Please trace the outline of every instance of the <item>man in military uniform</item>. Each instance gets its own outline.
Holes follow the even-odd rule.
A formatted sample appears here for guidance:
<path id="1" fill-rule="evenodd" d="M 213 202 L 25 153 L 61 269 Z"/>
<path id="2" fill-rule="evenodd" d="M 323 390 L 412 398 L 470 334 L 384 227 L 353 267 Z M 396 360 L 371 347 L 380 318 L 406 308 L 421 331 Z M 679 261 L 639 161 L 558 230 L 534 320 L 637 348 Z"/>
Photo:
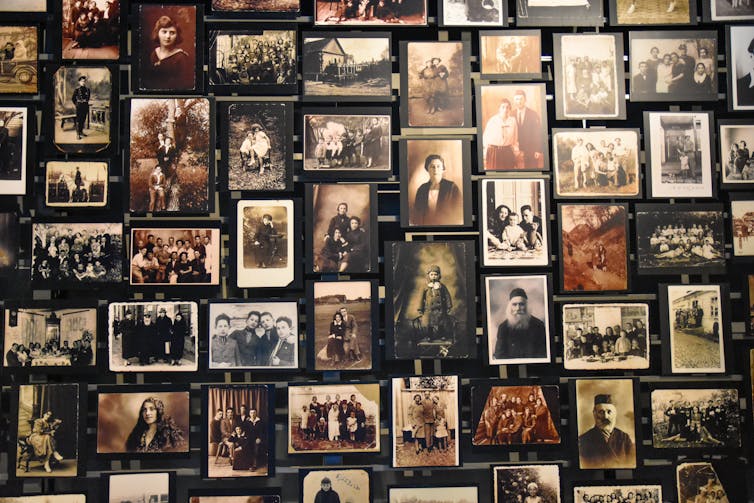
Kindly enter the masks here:
<path id="1" fill-rule="evenodd" d="M 77 135 L 77 139 L 81 140 L 86 135 L 83 131 L 89 111 L 89 102 L 91 94 L 90 90 L 86 86 L 87 77 L 83 75 L 78 78 L 79 87 L 74 91 L 72 100 L 76 110 L 75 124 Z"/>
<path id="2" fill-rule="evenodd" d="M 629 435 L 615 426 L 617 417 L 617 411 L 610 394 L 599 394 L 594 396 L 594 406 L 593 410 L 594 426 L 578 437 L 578 446 L 581 469 L 599 469 L 632 468 L 636 466 L 635 451 L 635 445 Z"/>

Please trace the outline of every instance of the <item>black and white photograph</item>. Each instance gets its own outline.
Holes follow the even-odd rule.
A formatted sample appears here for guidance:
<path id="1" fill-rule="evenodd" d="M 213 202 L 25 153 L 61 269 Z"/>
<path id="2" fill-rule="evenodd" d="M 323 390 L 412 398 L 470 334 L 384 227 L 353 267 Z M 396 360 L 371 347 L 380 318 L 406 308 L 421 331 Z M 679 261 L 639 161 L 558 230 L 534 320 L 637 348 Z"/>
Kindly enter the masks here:
<path id="1" fill-rule="evenodd" d="M 32 223 L 32 243 L 31 278 L 34 283 L 64 283 L 68 287 L 75 285 L 85 286 L 98 283 L 118 283 L 122 282 L 123 266 L 123 225 L 119 223 L 43 223 Z"/>
<path id="2" fill-rule="evenodd" d="M 393 486 L 387 488 L 388 494 L 388 503 L 437 503 L 441 502 L 446 503 L 478 503 L 478 496 L 479 488 L 473 485 L 463 486 L 443 486 L 436 485 L 429 487 L 415 486 L 399 487 Z"/>
<path id="3" fill-rule="evenodd" d="M 227 372 L 240 369 L 268 370 L 298 369 L 299 335 L 298 304 L 294 301 L 277 300 L 257 301 L 210 302 L 208 311 L 209 369 Z"/>
<path id="4" fill-rule="evenodd" d="M 109 371 L 114 372 L 177 372 L 196 371 L 198 367 L 198 306 L 196 302 L 160 301 L 151 302 L 134 302 L 112 303 L 108 305 L 108 337 Z"/>
<path id="5" fill-rule="evenodd" d="M 487 341 L 488 361 L 490 365 L 498 365 L 532 363 L 547 363 L 551 362 L 550 345 L 550 315 L 551 308 L 549 300 L 551 295 L 550 281 L 548 275 L 530 275 L 522 276 L 484 276 L 485 288 L 484 293 L 486 318 L 484 327 Z"/>
<path id="6" fill-rule="evenodd" d="M 335 32 L 308 32 L 303 34 L 303 100 L 374 101 L 390 101 L 392 96 L 391 33 L 372 32 L 368 34 Z"/>
<path id="7" fill-rule="evenodd" d="M 0 497 L 0 503 L 86 503 L 86 494 L 52 494 L 54 495 L 34 496 L 2 497 Z"/>
<path id="8" fill-rule="evenodd" d="M 697 501 L 711 501 L 723 503 L 727 503 L 734 500 L 729 498 L 725 489 L 712 463 L 708 462 L 686 462 L 679 464 L 676 468 L 676 476 L 678 500 L 679 503 L 694 503 Z M 731 494 L 731 498 L 735 495 Z"/>
<path id="9" fill-rule="evenodd" d="M 754 234 L 754 202 L 750 199 L 735 199 L 730 202 L 731 206 L 730 215 L 731 219 L 733 243 L 733 257 L 743 257 L 754 256 L 754 242 L 750 239 Z"/>
<path id="10" fill-rule="evenodd" d="M 38 74 L 39 70 L 39 34 L 37 26 L 28 26 L 0 25 L 0 94 L 37 94 L 39 86 Z"/>
<path id="11" fill-rule="evenodd" d="M 545 502 L 560 503 L 561 499 L 560 490 L 560 466 L 555 464 L 549 465 L 542 464 L 536 465 L 492 466 L 493 484 L 493 503 L 524 502 Z"/>
<path id="12" fill-rule="evenodd" d="M 62 16 L 61 22 L 62 50 L 62 58 L 68 60 L 118 60 L 120 56 L 121 38 L 121 0 L 60 0 Z"/>
<path id="13" fill-rule="evenodd" d="M 717 32 L 713 31 L 631 31 L 629 35 L 630 89 L 630 100 L 640 102 L 717 101 L 718 97 Z"/>
<path id="14" fill-rule="evenodd" d="M 136 213 L 169 213 L 196 214 L 209 213 L 213 206 L 214 182 L 212 178 L 214 171 L 214 137 L 213 103 L 207 98 L 135 98 L 130 100 L 130 134 L 128 156 L 129 211 Z"/>
<path id="15" fill-rule="evenodd" d="M 481 77 L 485 79 L 508 80 L 521 80 L 540 79 L 542 75 L 542 39 L 541 30 L 481 30 L 479 34 L 479 60 Z"/>
<path id="16" fill-rule="evenodd" d="M 481 264 L 488 267 L 545 266 L 549 264 L 550 257 L 549 214 L 547 210 L 547 193 L 546 180 L 542 178 L 520 179 L 482 179 L 478 182 L 481 187 L 481 234 Z"/>
<path id="17" fill-rule="evenodd" d="M 649 308 L 647 303 L 595 303 L 591 304 L 562 304 L 563 365 L 566 370 L 637 370 L 648 369 L 650 365 Z"/>
<path id="18" fill-rule="evenodd" d="M 17 270 L 19 258 L 19 215 L 15 212 L 0 212 L 0 278 L 11 276 Z"/>
<path id="19" fill-rule="evenodd" d="M 296 94 L 298 90 L 296 61 L 297 57 L 296 30 L 282 26 L 266 28 L 247 26 L 237 29 L 224 29 L 221 24 L 209 29 L 209 55 L 208 66 L 209 84 L 217 92 L 247 94 Z"/>
<path id="20" fill-rule="evenodd" d="M 64 209 L 91 208 L 102 208 L 108 205 L 109 199 L 109 167 L 107 162 L 101 161 L 47 161 L 45 165 L 45 206 Z"/>
<path id="21" fill-rule="evenodd" d="M 507 1 L 503 0 L 442 0 L 438 2 L 439 14 L 438 24 L 443 27 L 453 27 L 457 26 L 464 27 L 499 27 L 508 25 L 508 8 Z"/>
<path id="22" fill-rule="evenodd" d="M 689 274 L 706 272 L 721 273 L 725 271 L 725 225 L 722 205 L 681 204 L 665 205 L 637 204 L 635 208 L 635 216 L 637 240 L 637 266 L 639 274 Z"/>
<path id="23" fill-rule="evenodd" d="M 612 129 L 595 128 L 591 129 L 552 129 L 553 149 L 554 194 L 558 198 L 594 198 L 637 198 L 641 196 L 640 135 L 639 129 Z"/>
<path id="24" fill-rule="evenodd" d="M 556 117 L 560 120 L 576 119 L 581 120 L 606 120 L 617 119 L 626 120 L 625 85 L 623 58 L 623 33 L 580 33 L 578 34 L 553 34 L 553 64 L 554 68 Z"/>
<path id="25" fill-rule="evenodd" d="M 754 4 L 748 1 L 742 0 L 711 0 L 709 3 L 709 15 L 712 21 L 718 22 L 723 21 L 733 22 L 754 20 Z"/>
<path id="26" fill-rule="evenodd" d="M 529 445 L 538 447 L 548 445 L 561 445 L 559 389 L 558 385 L 503 385 L 499 380 L 494 386 L 488 381 L 481 381 L 472 384 L 471 395 L 472 422 L 471 426 L 473 446 L 490 446 Z"/>
<path id="27" fill-rule="evenodd" d="M 107 503 L 121 503 L 125 501 L 135 501 L 169 503 L 175 503 L 175 472 L 144 472 L 142 473 L 113 473 L 102 476 L 106 482 L 106 487 L 108 496 Z"/>
<path id="28" fill-rule="evenodd" d="M 749 145 L 754 145 L 754 122 L 747 119 L 718 120 L 721 178 L 722 187 L 726 189 L 749 189 L 754 187 L 754 159 L 751 155 Z"/>
<path id="29" fill-rule="evenodd" d="M 219 285 L 220 281 L 221 248 L 219 227 L 138 227 L 132 221 L 131 234 L 131 249 L 128 255 L 130 266 L 130 284 L 136 286 L 181 285 L 186 286 Z"/>
<path id="30" fill-rule="evenodd" d="M 684 25 L 692 25 L 697 23 L 697 15 L 696 2 L 689 0 L 609 0 L 610 26 L 612 26 Z"/>
<path id="31" fill-rule="evenodd" d="M 475 306 L 469 292 L 476 291 L 473 270 L 474 243 L 469 241 L 449 241 L 415 242 L 385 242 L 386 310 L 386 358 L 391 359 L 449 358 L 472 358 L 476 353 L 476 333 Z"/>
<path id="32" fill-rule="evenodd" d="M 0 195 L 25 195 L 27 190 L 27 151 L 30 137 L 33 143 L 33 135 L 29 128 L 35 121 L 27 123 L 33 115 L 28 107 L 2 106 L 0 110 Z"/>
<path id="33" fill-rule="evenodd" d="M 352 1 L 340 2 L 335 2 L 328 0 L 314 0 L 314 26 L 339 26 L 368 27 L 372 26 L 393 27 L 404 27 L 427 26 L 428 22 L 427 0 L 383 0 L 363 2 Z"/>
<path id="34" fill-rule="evenodd" d="M 515 0 L 516 16 L 516 26 L 600 26 L 604 24 L 603 2 L 596 0 Z"/>
<path id="35" fill-rule="evenodd" d="M 742 26 L 727 26 L 727 63 L 729 75 L 727 79 L 728 85 L 727 101 L 729 110 L 736 111 L 749 111 L 754 110 L 754 26 L 750 25 Z"/>
<path id="36" fill-rule="evenodd" d="M 610 501 L 616 503 L 632 503 L 638 501 L 649 503 L 658 503 L 664 501 L 662 498 L 662 485 L 636 484 L 631 484 L 619 483 L 621 484 L 603 485 L 591 485 L 585 486 L 575 485 L 573 489 L 573 501 L 578 502 L 589 502 Z"/>
<path id="37" fill-rule="evenodd" d="M 29 384 L 19 386 L 18 393 L 18 403 L 16 419 L 17 426 L 15 467 L 12 473 L 17 477 L 76 477 L 83 462 L 80 442 L 81 420 L 79 384 Z"/>
<path id="38" fill-rule="evenodd" d="M 338 453 L 374 452 L 380 453 L 380 387 L 378 383 L 288 385 L 288 454 L 315 453 L 333 454 Z"/>
<path id="39" fill-rule="evenodd" d="M 710 197 L 714 196 L 712 138 L 713 118 L 711 112 L 644 112 L 645 147 L 648 171 L 646 175 L 650 198 L 675 198 Z"/>
<path id="40" fill-rule="evenodd" d="M 299 12 L 301 0 L 211 0 L 212 11 L 224 15 L 237 14 L 243 16 L 247 16 L 251 14 L 255 16 L 294 16 Z"/>
<path id="41" fill-rule="evenodd" d="M 45 307 L 19 307 L 6 305 L 3 313 L 4 325 L 3 367 L 10 371 L 22 368 L 55 367 L 49 371 L 69 369 L 79 372 L 96 367 L 97 345 L 97 309 L 82 304 L 76 307 L 61 306 L 57 308 Z"/>
<path id="42" fill-rule="evenodd" d="M 459 404 L 460 383 L 457 375 L 392 378 L 392 420 L 390 429 L 392 436 L 392 466 L 396 468 L 443 467 L 460 466 L 460 432 L 461 422 Z"/>
<path id="43" fill-rule="evenodd" d="M 372 503 L 371 482 L 372 468 L 347 468 L 316 469 L 299 469 L 300 490 L 299 502 L 304 503 L 344 502 L 357 503 Z"/>

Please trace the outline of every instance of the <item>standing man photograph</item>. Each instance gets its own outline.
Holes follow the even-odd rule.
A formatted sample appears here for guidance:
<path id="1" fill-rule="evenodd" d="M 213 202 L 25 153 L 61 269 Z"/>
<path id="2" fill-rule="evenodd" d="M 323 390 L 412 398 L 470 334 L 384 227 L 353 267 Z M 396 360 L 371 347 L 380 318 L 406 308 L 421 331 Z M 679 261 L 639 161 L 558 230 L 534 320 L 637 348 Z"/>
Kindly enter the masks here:
<path id="1" fill-rule="evenodd" d="M 73 92 L 72 100 L 76 110 L 75 124 L 77 135 L 77 139 L 81 140 L 86 135 L 83 131 L 89 114 L 89 102 L 91 94 L 90 90 L 86 86 L 87 77 L 85 75 L 81 75 L 78 79 L 79 87 Z"/>

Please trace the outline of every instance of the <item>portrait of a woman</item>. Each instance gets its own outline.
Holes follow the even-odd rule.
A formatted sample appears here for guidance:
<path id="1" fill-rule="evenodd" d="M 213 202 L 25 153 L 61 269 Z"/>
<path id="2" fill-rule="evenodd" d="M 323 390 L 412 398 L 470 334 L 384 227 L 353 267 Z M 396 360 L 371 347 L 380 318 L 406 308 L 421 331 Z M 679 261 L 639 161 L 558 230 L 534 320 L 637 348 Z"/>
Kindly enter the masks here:
<path id="1" fill-rule="evenodd" d="M 156 397 L 150 397 L 143 401 L 140 408 L 138 420 L 127 439 L 125 447 L 127 452 L 148 453 L 157 453 L 177 451 L 185 446 L 184 432 L 177 426 L 171 416 L 166 414 L 164 402 Z"/>
<path id="2" fill-rule="evenodd" d="M 745 69 L 746 73 L 741 72 L 737 77 L 736 82 L 737 90 L 735 104 L 737 106 L 754 106 L 754 38 L 749 43 L 746 50 L 746 64 Z"/>
<path id="3" fill-rule="evenodd" d="M 184 33 L 188 27 L 182 26 L 182 22 L 177 15 L 167 11 L 159 16 L 151 27 L 151 34 L 147 36 L 150 26 L 146 25 L 149 16 L 142 17 L 142 33 L 141 40 L 144 51 L 149 50 L 148 58 L 144 58 L 141 62 L 138 75 L 140 90 L 192 90 L 196 89 L 195 62 L 194 58 L 195 42 L 186 38 Z M 196 12 L 186 8 L 186 13 L 191 13 L 195 19 Z M 156 6 L 150 6 L 151 10 Z"/>
<path id="4" fill-rule="evenodd" d="M 52 473 L 51 464 L 52 460 L 59 462 L 64 458 L 57 452 L 54 435 L 61 422 L 60 420 L 53 420 L 53 413 L 47 410 L 40 418 L 34 419 L 32 431 L 27 440 L 28 444 L 32 446 L 35 456 L 43 461 L 44 470 L 48 473 Z"/>
<path id="5" fill-rule="evenodd" d="M 410 219 L 411 225 L 423 226 L 438 225 L 447 225 L 457 220 L 462 211 L 462 194 L 456 183 L 445 178 L 447 168 L 443 156 L 432 154 L 425 157 L 424 168 L 429 176 L 429 180 L 418 187 L 415 197 Z"/>

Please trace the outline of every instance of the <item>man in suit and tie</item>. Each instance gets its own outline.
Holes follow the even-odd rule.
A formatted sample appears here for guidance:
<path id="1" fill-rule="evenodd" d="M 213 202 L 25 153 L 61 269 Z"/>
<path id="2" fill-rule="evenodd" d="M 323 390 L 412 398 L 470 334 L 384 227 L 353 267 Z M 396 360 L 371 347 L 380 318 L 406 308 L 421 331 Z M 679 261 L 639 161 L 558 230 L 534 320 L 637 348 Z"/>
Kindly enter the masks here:
<path id="1" fill-rule="evenodd" d="M 517 124 L 519 149 L 523 155 L 524 164 L 523 168 L 534 168 L 538 167 L 543 154 L 543 134 L 540 117 L 538 113 L 532 109 L 526 106 L 526 95 L 524 91 L 520 89 L 514 93 L 514 114 Z"/>
<path id="2" fill-rule="evenodd" d="M 76 112 L 75 123 L 77 135 L 77 139 L 81 140 L 86 135 L 83 131 L 89 112 L 89 102 L 91 94 L 90 90 L 86 86 L 87 76 L 81 75 L 78 80 L 79 86 L 73 93 L 72 99 Z"/>
<path id="3" fill-rule="evenodd" d="M 649 73 L 649 64 L 645 61 L 641 61 L 639 64 L 639 73 L 633 75 L 631 80 L 633 92 L 639 95 L 647 95 L 655 92 L 655 79 L 653 79 Z"/>

